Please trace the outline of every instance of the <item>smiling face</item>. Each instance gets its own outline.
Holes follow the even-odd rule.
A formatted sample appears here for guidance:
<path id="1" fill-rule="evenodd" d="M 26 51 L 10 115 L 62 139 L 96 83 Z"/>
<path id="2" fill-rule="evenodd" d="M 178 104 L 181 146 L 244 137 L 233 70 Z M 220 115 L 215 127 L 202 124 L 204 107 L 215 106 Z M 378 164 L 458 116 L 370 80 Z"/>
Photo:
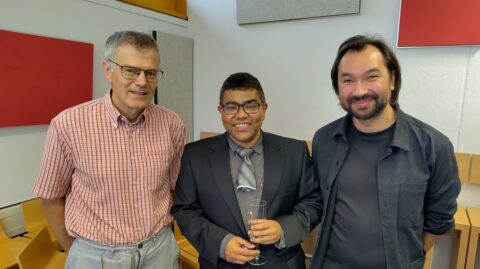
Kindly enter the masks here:
<path id="1" fill-rule="evenodd" d="M 113 70 L 108 62 L 105 59 L 102 63 L 105 78 L 111 83 L 112 91 L 112 102 L 122 115 L 132 122 L 136 120 L 141 113 L 151 102 L 157 86 L 157 82 L 150 82 L 146 80 L 144 72 L 141 72 L 137 78 L 133 80 L 129 80 L 124 78 L 121 73 L 121 68 L 118 66 L 113 66 Z M 119 45 L 116 50 L 114 60 L 118 65 L 136 67 L 145 70 L 154 70 L 159 68 L 159 57 L 158 52 L 154 49 L 137 49 L 130 45 Z"/>
<path id="2" fill-rule="evenodd" d="M 222 106 L 218 106 L 218 110 L 221 114 L 222 122 L 231 139 L 239 146 L 245 148 L 251 148 L 258 140 L 260 136 L 262 124 L 265 118 L 266 112 L 268 106 L 267 103 L 262 103 L 258 92 L 254 89 L 226 89 L 223 95 L 223 101 L 222 105 L 225 105 L 229 103 L 235 103 L 241 105 L 252 102 L 256 102 L 262 104 L 257 113 L 251 114 L 247 114 L 241 106 L 236 114 L 229 115 L 224 112 Z"/>
<path id="3" fill-rule="evenodd" d="M 380 120 L 384 114 L 390 113 L 393 109 L 389 103 L 394 86 L 394 74 L 390 74 L 386 66 L 381 52 L 375 46 L 369 45 L 361 51 L 350 51 L 345 54 L 341 60 L 338 67 L 338 93 L 341 107 L 354 117 L 354 121 L 363 121 Z"/>

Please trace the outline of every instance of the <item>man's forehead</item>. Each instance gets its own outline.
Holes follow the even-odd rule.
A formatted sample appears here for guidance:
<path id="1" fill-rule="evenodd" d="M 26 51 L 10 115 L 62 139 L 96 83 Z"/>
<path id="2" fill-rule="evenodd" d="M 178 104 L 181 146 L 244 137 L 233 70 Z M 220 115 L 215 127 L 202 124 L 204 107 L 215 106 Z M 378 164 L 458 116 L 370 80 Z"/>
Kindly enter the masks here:
<path id="1" fill-rule="evenodd" d="M 361 71 L 357 69 L 364 68 L 363 72 L 368 72 L 377 71 L 386 68 L 385 62 L 383 56 L 379 50 L 374 47 L 374 49 L 365 50 L 359 51 L 350 51 L 345 54 L 342 58 L 339 64 L 339 72 L 346 71 L 354 69 L 355 71 Z"/>
<path id="2" fill-rule="evenodd" d="M 253 89 L 229 89 L 225 90 L 224 95 L 224 99 L 239 99 L 246 100 L 250 99 L 255 100 L 259 98 L 260 97 L 257 90 Z"/>

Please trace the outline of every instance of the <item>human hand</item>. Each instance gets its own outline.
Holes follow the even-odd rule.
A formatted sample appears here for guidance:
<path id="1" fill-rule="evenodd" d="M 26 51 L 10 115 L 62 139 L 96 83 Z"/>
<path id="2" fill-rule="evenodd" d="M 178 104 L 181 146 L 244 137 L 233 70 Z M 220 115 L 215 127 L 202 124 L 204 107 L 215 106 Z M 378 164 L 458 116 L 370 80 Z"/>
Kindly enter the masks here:
<path id="1" fill-rule="evenodd" d="M 225 260 L 231 263 L 238 264 L 244 264 L 249 261 L 255 258 L 260 252 L 259 250 L 255 250 L 255 245 L 244 239 L 235 235 L 234 237 L 229 240 L 226 247 L 224 252 Z"/>
<path id="2" fill-rule="evenodd" d="M 283 230 L 278 222 L 274 220 L 255 219 L 249 221 L 250 229 L 248 233 L 250 236 L 252 243 L 257 243 L 266 245 L 269 244 L 274 244 L 278 242 L 281 238 Z"/>

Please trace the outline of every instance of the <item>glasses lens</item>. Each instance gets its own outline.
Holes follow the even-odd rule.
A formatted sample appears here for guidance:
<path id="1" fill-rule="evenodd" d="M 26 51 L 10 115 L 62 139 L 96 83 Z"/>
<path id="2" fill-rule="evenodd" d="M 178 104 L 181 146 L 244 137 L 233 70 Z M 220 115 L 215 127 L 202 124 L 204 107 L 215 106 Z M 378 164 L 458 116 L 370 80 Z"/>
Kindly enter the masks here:
<path id="1" fill-rule="evenodd" d="M 156 81 L 158 77 L 159 72 L 156 70 L 147 70 L 143 71 L 145 72 L 146 79 L 150 81 Z"/>
<path id="2" fill-rule="evenodd" d="M 239 107 L 238 104 L 232 103 L 228 103 L 223 106 L 224 113 L 225 112 L 227 114 L 233 114 L 237 113 Z"/>
<path id="3" fill-rule="evenodd" d="M 134 79 L 140 74 L 141 70 L 137 68 L 133 67 L 126 66 L 122 67 L 122 75 L 123 75 L 125 79 Z"/>
<path id="4" fill-rule="evenodd" d="M 251 103 L 245 104 L 243 106 L 246 113 L 250 113 L 249 114 L 258 112 L 258 111 L 260 104 L 255 102 Z"/>

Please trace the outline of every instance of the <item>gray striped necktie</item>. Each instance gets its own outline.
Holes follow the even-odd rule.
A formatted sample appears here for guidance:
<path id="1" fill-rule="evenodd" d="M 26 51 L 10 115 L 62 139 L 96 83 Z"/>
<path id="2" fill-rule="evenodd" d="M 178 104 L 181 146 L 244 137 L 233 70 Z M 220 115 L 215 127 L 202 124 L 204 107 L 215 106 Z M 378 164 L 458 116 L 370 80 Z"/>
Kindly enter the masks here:
<path id="1" fill-rule="evenodd" d="M 250 157 L 254 153 L 253 149 L 248 148 L 244 149 L 238 148 L 237 153 L 241 158 L 242 156 L 243 161 L 239 169 L 237 180 L 237 190 L 247 191 L 256 191 L 256 182 L 254 170 Z"/>

